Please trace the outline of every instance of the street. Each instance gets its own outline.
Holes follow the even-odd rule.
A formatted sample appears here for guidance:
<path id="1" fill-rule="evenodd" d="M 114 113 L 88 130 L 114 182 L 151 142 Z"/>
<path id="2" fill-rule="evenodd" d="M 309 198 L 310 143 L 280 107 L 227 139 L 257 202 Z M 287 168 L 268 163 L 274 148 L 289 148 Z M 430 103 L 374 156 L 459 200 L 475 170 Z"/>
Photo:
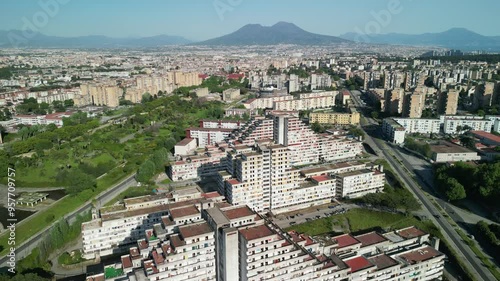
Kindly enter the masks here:
<path id="1" fill-rule="evenodd" d="M 444 218 L 439 215 L 440 211 L 433 205 L 431 201 L 424 193 L 421 187 L 410 177 L 401 163 L 403 163 L 400 154 L 394 153 L 395 149 L 387 145 L 386 142 L 380 139 L 374 139 L 367 133 L 365 140 L 376 152 L 380 156 L 386 159 L 396 174 L 423 205 L 423 211 L 430 220 L 439 228 L 451 247 L 455 249 L 469 271 L 477 278 L 481 280 L 494 280 L 496 279 L 462 240 L 451 224 Z M 361 106 L 360 97 L 351 91 L 351 96 L 357 106 Z M 368 121 L 368 125 L 372 126 L 379 123 L 368 117 L 363 117 Z"/>

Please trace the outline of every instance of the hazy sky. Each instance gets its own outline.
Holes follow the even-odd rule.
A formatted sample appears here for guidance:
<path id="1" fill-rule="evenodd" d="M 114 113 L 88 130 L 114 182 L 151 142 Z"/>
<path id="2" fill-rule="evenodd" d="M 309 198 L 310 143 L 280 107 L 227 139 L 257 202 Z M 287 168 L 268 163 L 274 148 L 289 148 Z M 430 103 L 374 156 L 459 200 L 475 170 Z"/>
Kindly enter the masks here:
<path id="1" fill-rule="evenodd" d="M 412 34 L 430 32 L 441 32 L 453 27 L 464 27 L 484 35 L 500 35 L 499 0 L 340 0 L 191 0 L 0 0 L 0 30 L 24 29 L 31 23 L 43 34 L 62 36 L 103 35 L 115 37 L 139 37 L 163 34 L 183 36 L 192 40 L 201 40 L 208 39 L 229 33 L 248 23 L 258 23 L 264 25 L 271 25 L 279 21 L 291 22 L 308 31 L 328 35 L 336 35 L 360 30 L 366 33 L 386 33 L 395 32 Z M 43 3 L 59 3 L 56 8 L 44 9 Z M 390 19 L 376 16 L 381 15 L 390 15 Z"/>

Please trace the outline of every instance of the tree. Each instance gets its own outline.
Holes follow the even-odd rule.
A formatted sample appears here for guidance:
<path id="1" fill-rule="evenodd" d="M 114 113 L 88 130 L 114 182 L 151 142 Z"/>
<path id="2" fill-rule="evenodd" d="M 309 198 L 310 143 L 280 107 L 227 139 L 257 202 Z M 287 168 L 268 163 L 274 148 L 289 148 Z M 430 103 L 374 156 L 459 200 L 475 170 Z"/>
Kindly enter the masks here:
<path id="1" fill-rule="evenodd" d="M 136 178 L 138 182 L 143 182 L 143 183 L 148 181 L 151 179 L 155 172 L 156 168 L 155 164 L 151 160 L 147 160 L 139 167 Z"/>
<path id="2" fill-rule="evenodd" d="M 460 200 L 466 198 L 466 192 L 464 186 L 461 184 L 454 178 L 449 177 L 446 181 L 446 190 L 444 191 L 444 195 L 445 195 L 447 200 L 450 201 Z"/>
<path id="3" fill-rule="evenodd" d="M 152 97 L 150 93 L 147 92 L 142 95 L 141 103 L 144 104 L 147 102 L 151 101 L 152 99 Z"/>
<path id="4" fill-rule="evenodd" d="M 64 102 L 63 102 L 65 107 L 70 107 L 74 106 L 74 102 L 73 99 L 67 99 L 69 100 L 64 100 Z"/>
<path id="5" fill-rule="evenodd" d="M 371 116 L 373 119 L 377 119 L 379 117 L 379 113 L 377 111 L 373 111 L 371 112 Z"/>
<path id="6" fill-rule="evenodd" d="M 68 194 L 73 195 L 73 196 L 78 194 L 85 190 L 94 190 L 97 184 L 95 178 L 85 173 L 78 169 L 72 169 L 68 174 L 68 186 L 66 190 Z"/>

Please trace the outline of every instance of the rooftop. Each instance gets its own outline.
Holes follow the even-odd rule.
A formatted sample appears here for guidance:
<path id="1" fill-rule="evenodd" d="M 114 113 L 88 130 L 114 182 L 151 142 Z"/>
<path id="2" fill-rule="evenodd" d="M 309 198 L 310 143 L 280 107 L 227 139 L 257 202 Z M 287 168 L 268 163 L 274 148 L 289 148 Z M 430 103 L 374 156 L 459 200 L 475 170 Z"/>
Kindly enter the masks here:
<path id="1" fill-rule="evenodd" d="M 380 254 L 382 255 L 375 256 L 368 258 L 369 261 L 376 266 L 378 270 L 383 270 L 383 269 L 391 267 L 398 264 L 395 260 L 388 256 L 384 254 Z"/>
<path id="2" fill-rule="evenodd" d="M 171 210 L 170 211 L 171 215 L 173 219 L 196 215 L 196 214 L 200 214 L 200 211 L 193 205 L 185 207 Z"/>
<path id="3" fill-rule="evenodd" d="M 184 138 L 184 139 L 177 143 L 176 146 L 184 146 L 192 142 L 193 141 L 195 141 L 195 139 L 191 138 Z"/>
<path id="4" fill-rule="evenodd" d="M 226 217 L 230 220 L 234 219 L 241 218 L 249 216 L 253 216 L 255 213 L 246 205 L 243 206 L 227 210 L 222 211 Z"/>
<path id="5" fill-rule="evenodd" d="M 443 256 L 444 255 L 433 248 L 429 246 L 426 246 L 426 247 L 399 255 L 398 257 L 402 259 L 406 262 L 410 264 L 414 264 L 434 258 L 439 256 Z"/>
<path id="6" fill-rule="evenodd" d="M 443 141 L 439 143 L 440 144 L 430 146 L 431 150 L 432 151 L 436 153 L 475 153 L 475 152 L 464 147 L 448 142 Z"/>
<path id="7" fill-rule="evenodd" d="M 377 244 L 388 240 L 375 232 L 371 232 L 366 234 L 355 236 L 356 240 L 357 240 L 361 242 L 361 247 L 370 246 L 370 245 Z"/>
<path id="8" fill-rule="evenodd" d="M 213 231 L 211 227 L 205 222 L 198 224 L 192 224 L 187 226 L 179 227 L 179 231 L 183 238 L 186 239 L 192 237 L 199 236 L 205 234 L 212 233 Z"/>
<path id="9" fill-rule="evenodd" d="M 270 236 L 271 236 L 275 233 L 266 225 L 258 225 L 260 226 L 249 227 L 245 229 L 240 229 L 240 232 L 243 236 L 248 241 L 254 240 Z"/>
<path id="10" fill-rule="evenodd" d="M 351 268 L 351 272 L 353 273 L 367 268 L 373 267 L 374 265 L 370 263 L 367 259 L 362 256 L 361 256 L 348 260 L 344 260 L 345 263 Z"/>
<path id="11" fill-rule="evenodd" d="M 422 236 L 426 234 L 426 233 L 417 228 L 413 226 L 411 227 L 399 230 L 397 233 L 400 236 L 406 239 L 411 239 L 413 238 Z"/>
<path id="12" fill-rule="evenodd" d="M 495 135 L 487 132 L 481 131 L 471 131 L 472 134 L 478 136 L 478 137 L 487 139 L 497 143 L 500 143 L 500 136 Z"/>
<path id="13" fill-rule="evenodd" d="M 338 248 L 341 248 L 350 246 L 361 243 L 349 234 L 344 234 L 342 235 L 336 236 L 331 239 L 337 240 Z"/>

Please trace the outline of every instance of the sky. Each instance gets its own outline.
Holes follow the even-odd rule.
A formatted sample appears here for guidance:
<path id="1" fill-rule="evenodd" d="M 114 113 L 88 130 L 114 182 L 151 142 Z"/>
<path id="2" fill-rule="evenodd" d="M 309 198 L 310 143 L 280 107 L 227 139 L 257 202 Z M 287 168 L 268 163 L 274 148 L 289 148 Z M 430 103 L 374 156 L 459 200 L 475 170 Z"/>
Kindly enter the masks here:
<path id="1" fill-rule="evenodd" d="M 237 0 L 0 0 L 0 30 L 25 29 L 32 27 L 43 34 L 67 37 L 91 35 L 104 35 L 112 37 L 143 37 L 164 34 L 181 36 L 195 41 L 208 39 L 228 34 L 249 23 L 256 23 L 268 26 L 280 21 L 291 22 L 308 31 L 321 34 L 336 36 L 347 32 L 380 33 L 398 33 L 417 34 L 429 32 L 441 32 L 454 27 L 463 27 L 484 35 L 493 36 L 500 36 L 498 11 L 500 11 L 500 1 L 496 0 L 462 1 L 450 0 L 347 0 Z"/>

